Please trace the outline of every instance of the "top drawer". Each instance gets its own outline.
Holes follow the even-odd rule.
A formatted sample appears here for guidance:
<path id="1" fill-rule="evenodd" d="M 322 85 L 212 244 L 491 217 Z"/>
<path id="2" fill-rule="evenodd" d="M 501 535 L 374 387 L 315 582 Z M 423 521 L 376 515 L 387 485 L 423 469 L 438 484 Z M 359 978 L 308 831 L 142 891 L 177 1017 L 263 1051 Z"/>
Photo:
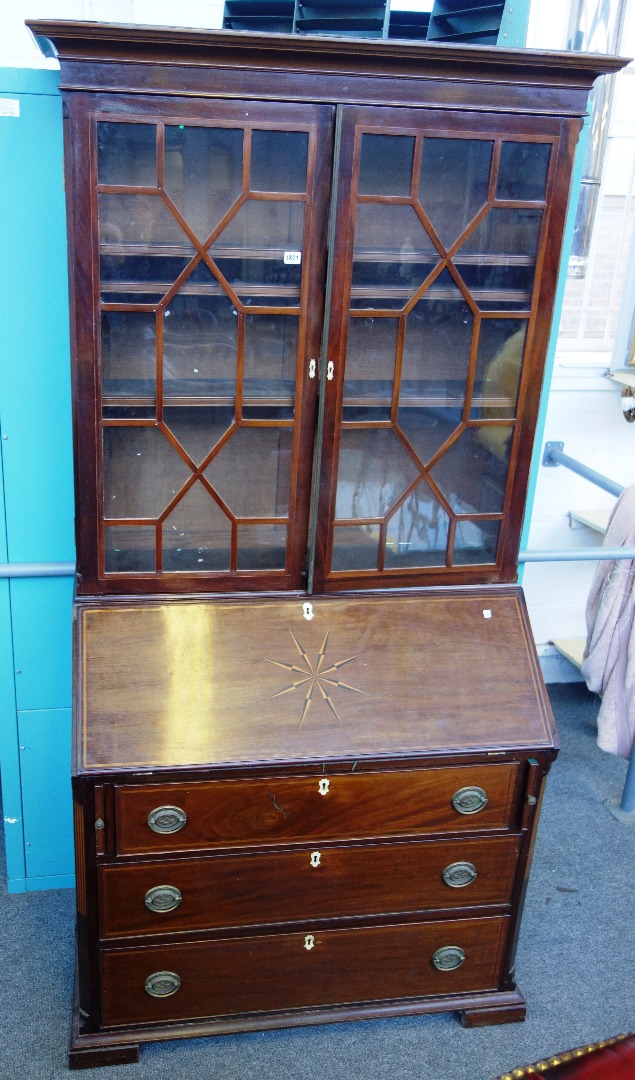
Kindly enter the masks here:
<path id="1" fill-rule="evenodd" d="M 372 773 L 354 773 L 245 780 L 222 780 L 184 784 L 118 786 L 115 791 L 117 852 L 131 854 L 309 841 L 314 839 L 331 840 L 473 830 L 500 830 L 509 828 L 518 764 L 498 764 Z"/>

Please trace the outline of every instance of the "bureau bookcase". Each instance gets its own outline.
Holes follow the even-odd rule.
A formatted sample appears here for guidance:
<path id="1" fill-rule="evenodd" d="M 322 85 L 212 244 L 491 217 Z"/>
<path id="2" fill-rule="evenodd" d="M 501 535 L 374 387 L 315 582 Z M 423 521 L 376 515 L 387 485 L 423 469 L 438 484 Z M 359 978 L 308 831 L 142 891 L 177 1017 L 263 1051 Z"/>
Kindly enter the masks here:
<path id="1" fill-rule="evenodd" d="M 466 1025 L 523 1019 L 525 1006 L 514 975 L 514 953 L 542 786 L 558 746 L 515 569 L 574 148 L 594 78 L 622 64 L 614 58 L 376 41 L 34 21 L 30 29 L 59 56 L 64 103 L 73 343 L 78 565 L 75 629 L 74 795 L 76 819 L 78 972 L 70 1062 L 74 1068 L 135 1059 L 144 1041 L 367 1017 L 457 1009 Z"/>

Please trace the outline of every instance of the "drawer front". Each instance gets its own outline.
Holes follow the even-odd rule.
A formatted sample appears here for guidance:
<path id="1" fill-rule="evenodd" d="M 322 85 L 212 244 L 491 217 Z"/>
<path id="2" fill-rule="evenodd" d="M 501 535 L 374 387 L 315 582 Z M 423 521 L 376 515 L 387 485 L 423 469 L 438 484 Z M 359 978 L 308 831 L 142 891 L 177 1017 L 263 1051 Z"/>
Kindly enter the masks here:
<path id="1" fill-rule="evenodd" d="M 111 951 L 102 954 L 102 1021 L 104 1026 L 158 1022 L 322 1006 L 463 993 L 497 988 L 508 923 L 507 916 L 486 919 L 460 920 L 354 929 L 271 935 Z"/>
<path id="2" fill-rule="evenodd" d="M 205 782 L 190 784 L 118 786 L 115 794 L 117 851 L 122 854 L 177 851 L 295 841 L 330 840 L 468 830 L 501 830 L 509 827 L 517 768 L 515 763 L 377 773 L 356 773 Z M 480 796 L 474 792 L 485 792 L 486 804 L 479 809 Z M 458 797 L 464 811 L 455 808 L 452 799 Z"/>
<path id="3" fill-rule="evenodd" d="M 510 898 L 520 841 L 516 835 L 447 841 L 421 841 L 274 852 L 269 854 L 228 855 L 126 866 L 104 867 L 100 870 L 100 921 L 102 938 L 133 934 L 162 933 L 328 918 L 410 912 L 484 904 L 506 904 Z"/>

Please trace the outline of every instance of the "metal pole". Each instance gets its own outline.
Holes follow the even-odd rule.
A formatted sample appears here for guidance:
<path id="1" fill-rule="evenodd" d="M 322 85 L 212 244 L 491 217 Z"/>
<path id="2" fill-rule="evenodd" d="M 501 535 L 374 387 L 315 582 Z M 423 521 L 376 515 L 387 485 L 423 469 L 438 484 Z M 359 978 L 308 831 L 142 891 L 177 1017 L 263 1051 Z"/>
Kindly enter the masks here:
<path id="1" fill-rule="evenodd" d="M 576 550 L 565 549 L 525 550 L 519 552 L 518 561 L 523 563 L 534 562 L 587 561 L 608 561 L 626 559 L 635 560 L 635 548 L 621 547 L 617 548 L 599 547 L 590 547 Z"/>
<path id="2" fill-rule="evenodd" d="M 31 563 L 0 563 L 0 578 L 31 578 L 54 577 L 73 577 L 75 573 L 75 564 L 71 562 L 33 562 Z"/>
<path id="3" fill-rule="evenodd" d="M 575 473 L 616 497 L 622 494 L 625 488 L 563 452 L 564 442 L 546 442 L 542 462 L 544 467 L 555 467 L 562 464 Z"/>
<path id="4" fill-rule="evenodd" d="M 605 801 L 605 805 L 611 814 L 621 823 L 635 825 L 635 745 L 634 746 L 630 758 L 620 805 L 618 806 L 609 800 Z"/>

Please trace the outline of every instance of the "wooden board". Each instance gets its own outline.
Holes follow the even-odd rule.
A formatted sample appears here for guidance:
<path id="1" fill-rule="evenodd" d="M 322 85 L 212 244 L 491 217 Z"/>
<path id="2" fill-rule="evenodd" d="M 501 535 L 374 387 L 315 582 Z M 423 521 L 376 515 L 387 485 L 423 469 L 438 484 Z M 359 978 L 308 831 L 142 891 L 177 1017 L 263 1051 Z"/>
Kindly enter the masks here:
<path id="1" fill-rule="evenodd" d="M 370 595 L 329 598 L 250 599 L 114 604 L 80 609 L 78 644 L 79 703 L 78 704 L 79 770 L 255 762 L 326 760 L 437 751 L 553 745 L 553 729 L 528 631 L 521 591 L 512 588 L 391 596 Z"/>

